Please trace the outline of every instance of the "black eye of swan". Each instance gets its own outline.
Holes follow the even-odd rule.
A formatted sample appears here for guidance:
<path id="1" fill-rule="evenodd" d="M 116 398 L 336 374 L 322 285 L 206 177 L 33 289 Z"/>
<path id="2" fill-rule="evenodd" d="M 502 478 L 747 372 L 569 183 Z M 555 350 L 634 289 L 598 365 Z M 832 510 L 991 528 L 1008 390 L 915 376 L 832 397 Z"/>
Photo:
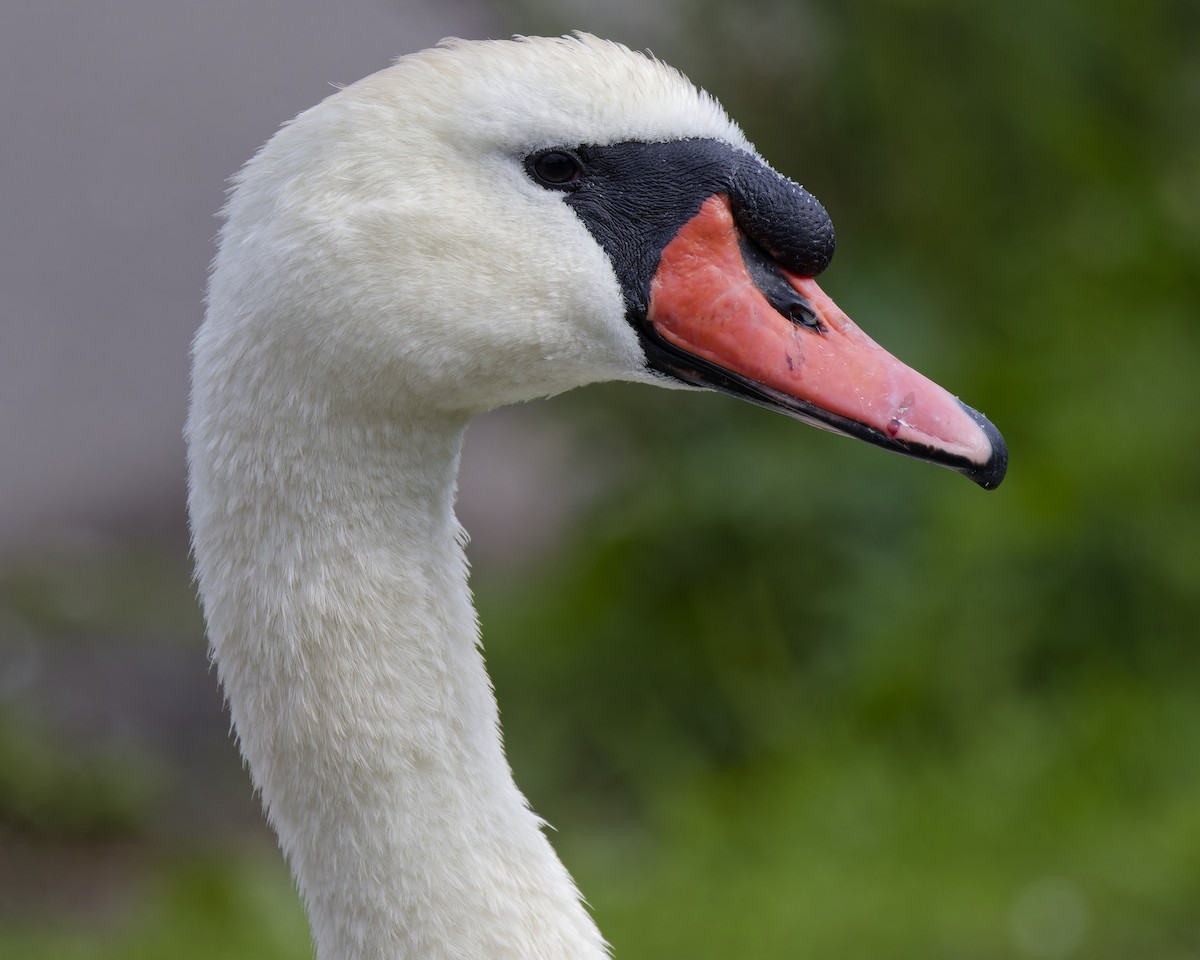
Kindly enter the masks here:
<path id="1" fill-rule="evenodd" d="M 558 188 L 569 188 L 581 179 L 583 172 L 581 163 L 573 154 L 560 150 L 549 150 L 529 156 L 526 161 L 526 166 L 532 177 L 544 186 Z"/>

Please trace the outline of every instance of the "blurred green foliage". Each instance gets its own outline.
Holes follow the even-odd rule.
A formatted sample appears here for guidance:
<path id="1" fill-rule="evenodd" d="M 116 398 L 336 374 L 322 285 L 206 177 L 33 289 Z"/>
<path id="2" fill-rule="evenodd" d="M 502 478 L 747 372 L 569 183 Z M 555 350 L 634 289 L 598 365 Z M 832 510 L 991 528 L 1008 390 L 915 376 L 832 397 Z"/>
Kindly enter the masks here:
<path id="1" fill-rule="evenodd" d="M 1192 4 L 1024 0 L 992 5 L 921 0 L 798 5 L 693 1 L 653 49 L 716 93 L 767 157 L 822 198 L 839 229 L 839 254 L 821 283 L 874 337 L 990 415 L 1010 440 L 1012 472 L 998 493 L 726 401 L 615 387 L 563 399 L 567 414 L 584 424 L 580 446 L 621 451 L 624 479 L 578 533 L 575 552 L 538 578 L 479 585 L 490 660 L 502 702 L 510 754 L 538 809 L 567 828 L 558 840 L 620 956 L 1191 957 L 1200 953 L 1200 556 L 1200 426 L 1195 416 L 1200 333 L 1200 8 Z M 579 837 L 580 818 L 630 831 L 625 845 L 598 828 Z"/>
<path id="2" fill-rule="evenodd" d="M 153 781 L 144 764 L 117 751 L 84 751 L 40 726 L 37 718 L 24 711 L 0 712 L 0 825 L 29 837 L 84 840 L 95 837 L 111 837 L 134 833 L 147 816 L 153 799 Z"/>
<path id="3" fill-rule="evenodd" d="M 1011 443 L 1011 475 L 999 492 L 985 495 L 957 476 L 810 430 L 724 398 L 605 386 L 555 400 L 546 414 L 571 419 L 582 460 L 618 462 L 617 481 L 590 507 L 550 563 L 517 571 L 481 570 L 475 581 L 511 759 L 536 808 L 564 831 L 554 838 L 622 960 L 646 957 L 1193 958 L 1200 954 L 1200 498 L 1200 425 L 1195 417 L 1200 320 L 1200 6 L 1190 2 L 866 0 L 803 4 L 690 0 L 672 6 L 671 35 L 651 38 L 655 51 L 716 93 L 767 157 L 822 198 L 839 228 L 840 252 L 821 283 L 874 337 L 990 415 Z M 0 954 L 26 957 L 305 956 L 304 928 L 281 865 L 252 860 L 216 867 L 196 853 L 144 868 L 166 890 L 106 938 L 0 933 Z M 559 21 L 540 4 L 525 4 L 525 33 L 605 25 Z M 14 803 L 12 781 L 0 778 L 0 814 Z"/>
<path id="4" fill-rule="evenodd" d="M 266 960 L 311 956 L 307 923 L 284 866 L 269 848 L 252 847 L 238 851 L 222 850 L 143 862 L 128 866 L 140 883 L 130 895 L 137 908 L 122 911 L 118 922 L 102 922 L 32 916 L 16 918 L 0 931 L 0 956 L 33 960 L 206 960 Z"/>

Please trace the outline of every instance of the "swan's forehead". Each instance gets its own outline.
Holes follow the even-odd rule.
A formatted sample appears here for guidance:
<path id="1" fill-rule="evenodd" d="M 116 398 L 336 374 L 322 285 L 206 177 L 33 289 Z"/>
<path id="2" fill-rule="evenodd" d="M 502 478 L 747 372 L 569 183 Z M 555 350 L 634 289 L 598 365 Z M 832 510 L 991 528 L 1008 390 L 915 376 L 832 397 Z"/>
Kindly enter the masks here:
<path id="1" fill-rule="evenodd" d="M 618 44 L 586 36 L 575 38 L 533 38 L 514 41 L 448 41 L 439 47 L 406 57 L 367 81 L 375 94 L 396 98 L 402 112 L 414 114 L 426 128 L 481 149 L 527 150 L 549 145 L 602 144 L 633 140 L 662 141 L 685 138 L 713 138 L 748 151 L 754 150 L 714 98 L 698 90 L 676 69 Z"/>

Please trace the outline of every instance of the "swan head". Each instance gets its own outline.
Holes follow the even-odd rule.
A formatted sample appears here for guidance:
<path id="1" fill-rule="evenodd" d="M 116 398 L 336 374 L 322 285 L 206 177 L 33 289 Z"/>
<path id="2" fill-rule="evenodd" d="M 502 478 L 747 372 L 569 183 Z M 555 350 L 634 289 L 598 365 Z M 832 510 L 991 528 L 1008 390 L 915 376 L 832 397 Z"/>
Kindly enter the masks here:
<path id="1" fill-rule="evenodd" d="M 570 38 L 442 43 L 335 93 L 285 126 L 240 173 L 230 194 L 210 288 L 208 318 L 196 341 L 196 377 L 204 379 L 206 357 L 217 353 L 246 380 L 274 380 L 275 390 L 244 382 L 241 389 L 384 413 L 464 415 L 612 378 L 720 390 L 821 427 L 958 470 L 989 489 L 1001 481 L 1008 458 L 1002 438 L 986 419 L 876 345 L 843 314 L 814 281 L 834 253 L 830 217 L 810 193 L 771 169 L 717 103 L 669 66 L 617 44 L 578 34 Z"/>

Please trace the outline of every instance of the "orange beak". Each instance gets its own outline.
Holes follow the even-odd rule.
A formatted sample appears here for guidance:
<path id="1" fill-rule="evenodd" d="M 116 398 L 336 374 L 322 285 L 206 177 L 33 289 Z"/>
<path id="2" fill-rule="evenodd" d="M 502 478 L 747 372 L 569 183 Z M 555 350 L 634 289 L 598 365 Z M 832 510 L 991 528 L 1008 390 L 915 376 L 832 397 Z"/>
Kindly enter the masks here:
<path id="1" fill-rule="evenodd" d="M 957 470 L 989 490 L 999 485 L 1007 468 L 1007 448 L 992 423 L 920 373 L 903 364 L 861 331 L 811 279 L 787 272 L 740 234 L 727 196 L 711 196 L 665 248 L 651 284 L 647 322 L 666 356 L 658 358 L 678 377 L 698 385 L 718 388 L 826 429 Z"/>

